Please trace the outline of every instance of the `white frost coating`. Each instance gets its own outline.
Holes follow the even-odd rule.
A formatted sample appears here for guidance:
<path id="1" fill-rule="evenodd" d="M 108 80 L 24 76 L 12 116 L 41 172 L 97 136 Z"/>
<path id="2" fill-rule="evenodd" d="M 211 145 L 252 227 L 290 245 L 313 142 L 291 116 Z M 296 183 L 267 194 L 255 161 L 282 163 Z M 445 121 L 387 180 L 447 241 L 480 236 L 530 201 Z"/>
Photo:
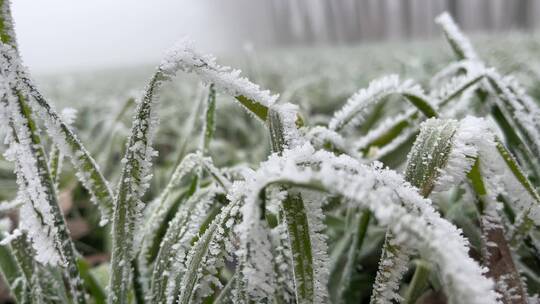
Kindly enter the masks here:
<path id="1" fill-rule="evenodd" d="M 388 225 L 394 234 L 397 242 L 407 244 L 409 248 L 417 248 L 423 256 L 440 267 L 442 283 L 446 287 L 450 303 L 497 303 L 497 295 L 493 289 L 494 285 L 492 281 L 483 276 L 484 270 L 468 256 L 468 243 L 457 228 L 442 218 L 433 208 L 429 200 L 423 198 L 395 172 L 361 165 L 355 160 L 347 156 L 335 156 L 328 152 L 314 150 L 308 143 L 293 150 L 285 151 L 282 157 L 273 154 L 254 175 L 260 177 L 244 183 L 234 183 L 233 188 L 237 196 L 241 195 L 252 196 L 267 185 L 276 182 L 291 182 L 297 184 L 319 184 L 331 192 L 342 195 L 346 198 L 372 210 L 374 214 L 381 224 Z M 256 212 L 256 200 L 249 200 L 252 210 L 244 210 L 244 215 Z M 251 223 L 247 220 L 240 231 L 245 231 Z M 420 216 L 411 213 L 407 210 L 417 210 Z M 316 167 L 306 167 L 310 162 Z M 251 187 L 244 187 L 247 183 Z M 476 284 L 469 284 L 472 280 Z M 406 210 L 402 205 L 407 206 Z"/>
<path id="2" fill-rule="evenodd" d="M 348 147 L 344 138 L 340 134 L 325 127 L 321 126 L 315 126 L 307 131 L 305 136 L 312 144 L 314 146 L 321 149 L 325 147 L 325 145 L 330 144 L 334 148 L 350 155 L 354 155 L 357 153 L 351 153 Z"/>
<path id="3" fill-rule="evenodd" d="M 68 156 L 77 170 L 76 175 L 83 185 L 89 192 L 93 203 L 98 205 L 102 216 L 100 224 L 105 225 L 108 221 L 109 212 L 113 209 L 107 210 L 103 204 L 97 202 L 101 200 L 112 207 L 112 192 L 107 183 L 99 171 L 99 167 L 69 127 L 56 112 L 52 105 L 47 104 L 41 95 L 34 86 L 28 72 L 22 63 L 16 51 L 13 47 L 0 43 L 0 53 L 4 56 L 0 56 L 0 64 L 5 70 L 10 72 L 11 81 L 16 85 L 18 89 L 24 92 L 28 92 L 31 97 L 28 102 L 38 117 L 43 120 L 46 130 L 55 144 L 63 155 Z M 92 174 L 100 176 L 103 183 L 103 189 L 96 190 L 108 194 L 106 198 L 99 198 L 96 192 L 95 183 Z M 94 168 L 88 169 L 84 168 L 90 164 Z M 96 168 L 97 172 L 92 169 Z"/>
<path id="4" fill-rule="evenodd" d="M 231 187 L 230 183 L 213 164 L 211 158 L 205 157 L 199 152 L 186 155 L 182 161 L 177 167 L 167 185 L 158 198 L 151 203 L 145 210 L 145 221 L 141 228 L 135 237 L 135 245 L 140 244 L 139 263 L 141 273 L 145 274 L 150 272 L 147 262 L 148 255 L 154 240 L 148 238 L 158 236 L 157 231 L 161 226 L 174 201 L 167 199 L 173 190 L 180 184 L 183 179 L 194 171 L 201 167 L 205 168 L 218 182 L 225 192 Z"/>
<path id="5" fill-rule="evenodd" d="M 279 95 L 271 95 L 269 91 L 265 90 L 261 90 L 259 86 L 253 83 L 246 78 L 240 76 L 241 71 L 224 66 L 217 65 L 215 57 L 208 55 L 203 55 L 193 48 L 193 42 L 186 40 L 182 40 L 169 50 L 167 52 L 159 67 L 166 77 L 173 77 L 179 69 L 185 72 L 194 72 L 207 84 L 213 83 L 218 88 L 233 96 L 244 96 L 267 107 L 272 105 L 277 99 Z"/>
<path id="6" fill-rule="evenodd" d="M 329 297 L 327 287 L 329 276 L 329 264 L 327 237 L 324 233 L 326 227 L 324 223 L 325 218 L 322 207 L 326 200 L 326 196 L 314 191 L 303 190 L 301 191 L 305 206 L 305 210 L 308 222 L 308 227 L 310 236 L 310 240 L 312 248 L 314 285 L 315 294 L 314 303 L 328 303 Z"/>
<path id="7" fill-rule="evenodd" d="M 456 43 L 465 58 L 469 60 L 478 60 L 478 56 L 468 38 L 464 36 L 448 12 L 444 12 L 435 19 L 436 23 L 442 26 L 444 31 L 452 43 Z"/>
<path id="8" fill-rule="evenodd" d="M 401 246 L 396 242 L 391 233 L 387 233 L 386 238 L 385 246 L 383 250 L 383 255 L 380 259 L 375 283 L 374 284 L 370 303 L 375 304 L 384 304 L 393 303 L 394 300 L 401 303 L 403 300 L 399 293 L 400 282 L 408 268 L 411 254 L 412 256 L 413 251 L 404 246 Z"/>
<path id="9" fill-rule="evenodd" d="M 144 218 L 146 219 L 143 225 L 139 226 L 140 230 L 135 236 L 135 243 L 136 248 L 140 246 L 139 265 L 141 273 L 146 275 L 141 276 L 143 279 L 149 277 L 150 270 L 147 261 L 148 252 L 150 249 L 153 240 L 147 239 L 150 237 L 155 236 L 163 220 L 170 209 L 173 201 L 167 199 L 170 194 L 183 178 L 189 174 L 193 169 L 199 165 L 198 156 L 195 154 L 188 154 L 177 167 L 167 185 L 158 198 L 152 201 L 145 210 Z"/>
<path id="10" fill-rule="evenodd" d="M 471 125 L 468 120 L 464 120 L 464 122 L 458 125 L 458 127 L 452 138 L 451 150 L 446 164 L 444 167 L 439 169 L 439 177 L 436 182 L 432 193 L 442 192 L 448 190 L 452 187 L 458 185 L 466 179 L 466 175 L 471 169 L 478 155 L 478 151 L 476 144 L 485 135 L 475 129 L 471 129 Z"/>
<path id="11" fill-rule="evenodd" d="M 208 286 L 208 282 L 212 281 L 217 284 L 215 280 L 218 268 L 223 265 L 225 259 L 231 262 L 233 261 L 232 255 L 236 250 L 235 246 L 230 240 L 236 237 L 232 235 L 232 228 L 237 225 L 238 220 L 240 216 L 240 201 L 230 203 L 222 209 L 203 234 L 192 247 L 186 259 L 186 266 L 188 270 L 183 277 L 180 283 L 179 298 L 176 302 L 180 304 L 188 304 L 193 296 L 193 291 L 197 292 L 196 288 L 201 282 L 206 280 L 206 286 Z M 167 303 L 174 303 L 176 299 L 170 297 L 174 289 L 168 288 L 169 293 Z"/>
<path id="12" fill-rule="evenodd" d="M 380 123 L 373 129 L 369 131 L 366 135 L 359 138 L 353 145 L 352 151 L 360 151 L 365 150 L 369 146 L 368 150 L 363 152 L 362 156 L 371 159 L 376 159 L 385 155 L 409 139 L 417 130 L 414 126 L 420 119 L 412 117 L 416 110 L 411 109 L 394 117 L 387 118 Z M 395 138 L 390 142 L 385 144 L 381 147 L 373 145 L 372 144 L 375 140 L 387 133 L 391 128 L 402 123 L 407 123 L 407 125 L 401 133 L 400 135 Z"/>
<path id="13" fill-rule="evenodd" d="M 73 108 L 69 107 L 65 107 L 67 108 L 63 108 L 61 112 L 61 116 L 65 123 L 65 124 L 70 126 L 73 124 L 77 117 L 77 110 Z"/>
<path id="14" fill-rule="evenodd" d="M 483 72 L 485 66 L 483 62 L 479 61 L 469 60 L 466 59 L 451 63 L 438 72 L 431 78 L 430 83 L 430 87 L 433 89 L 445 84 L 447 79 L 458 78 L 459 72 L 466 72 L 469 76 L 473 75 L 477 75 Z"/>
<path id="15" fill-rule="evenodd" d="M 470 68 L 465 76 L 455 76 L 446 81 L 440 86 L 435 90 L 431 91 L 431 96 L 437 100 L 439 105 L 457 94 L 461 91 L 467 86 L 469 86 L 473 88 L 478 86 L 481 82 L 479 81 L 471 85 L 475 80 L 479 78 L 484 76 L 489 69 L 481 68 L 477 68 L 470 64 L 465 65 Z"/>
<path id="16" fill-rule="evenodd" d="M 400 83 L 399 75 L 389 75 L 370 82 L 367 88 L 362 89 L 349 98 L 341 110 L 335 113 L 329 124 L 329 129 L 336 131 L 346 128 L 352 128 L 360 124 L 365 120 L 364 116 L 370 107 L 389 94 L 408 94 L 418 96 L 422 96 L 424 100 L 429 100 L 420 86 L 416 84 L 410 79 Z"/>
<path id="17" fill-rule="evenodd" d="M 55 187 L 58 188 L 58 180 L 59 180 L 58 176 L 62 170 L 62 168 L 64 157 L 63 153 L 61 153 L 57 146 L 53 146 L 51 149 L 49 161 L 50 163 L 54 157 L 57 157 L 56 164 L 56 170 Z M 61 116 L 67 126 L 71 127 L 77 116 L 77 109 L 67 107 L 67 108 L 62 109 Z M 51 166 L 49 170 L 52 170 Z"/>
<path id="18" fill-rule="evenodd" d="M 16 140 L 12 134 L 7 136 L 5 141 L 10 145 L 4 155 L 6 159 L 15 163 L 15 171 L 17 179 L 17 183 L 22 192 L 23 196 L 21 199 L 23 203 L 20 209 L 20 217 L 26 219 L 20 223 L 19 229 L 27 231 L 33 246 L 36 250 L 36 260 L 41 263 L 45 264 L 58 265 L 62 260 L 60 252 L 58 251 L 56 235 L 58 230 L 55 226 L 54 219 L 48 199 L 49 193 L 42 183 L 38 169 L 32 142 L 30 138 L 30 131 L 27 125 L 27 120 L 21 115 L 17 100 L 10 92 L 5 90 L 7 82 L 3 77 L 1 94 L 5 96 L 7 103 L 6 111 L 11 114 L 11 122 L 18 138 Z"/>
<path id="19" fill-rule="evenodd" d="M 0 202 L 0 213 L 3 213 L 11 211 L 16 209 L 20 207 L 23 203 L 19 196 L 22 194 L 17 194 L 17 198 L 11 201 L 6 201 Z"/>
<path id="20" fill-rule="evenodd" d="M 298 110 L 298 106 L 290 103 L 283 104 L 274 104 L 271 108 L 279 113 L 280 119 L 283 129 L 284 134 L 283 134 L 285 143 L 287 150 L 303 144 L 305 139 L 300 133 L 297 125 L 297 121 L 299 118 Z"/>
<path id="21" fill-rule="evenodd" d="M 7 235 L 3 236 L 3 238 L 0 242 L 0 245 L 5 246 L 15 239 L 21 236 L 22 234 L 21 230 L 17 229 L 15 229 L 12 233 Z M 0 227 L 0 234 L 4 228 L 2 227 Z"/>
<path id="22" fill-rule="evenodd" d="M 155 264 L 160 263 L 160 266 L 167 262 L 170 267 L 167 267 L 165 273 L 156 273 L 155 267 L 153 277 L 154 280 L 160 276 L 164 275 L 168 277 L 168 283 L 166 286 L 166 297 L 169 303 L 173 300 L 172 296 L 177 291 L 179 278 L 183 276 L 186 271 L 186 262 L 192 241 L 198 234 L 201 228 L 208 216 L 208 212 L 215 202 L 215 196 L 219 193 L 223 193 L 216 187 L 212 187 L 193 196 L 181 207 L 178 213 L 168 227 L 180 228 L 175 231 L 168 231 L 160 247 L 164 244 L 174 241 L 166 238 L 172 237 L 177 240 L 172 246 L 171 255 L 163 257 L 164 261 L 155 260 Z M 210 284 L 217 281 L 209 277 L 216 274 L 212 272 L 213 273 L 201 281 L 197 296 L 203 297 L 207 296 L 211 288 Z M 207 264 L 208 267 L 217 266 Z M 222 284 L 217 284 L 219 289 Z"/>
<path id="23" fill-rule="evenodd" d="M 509 204 L 517 209 L 517 217 L 518 221 L 526 216 L 533 220 L 536 225 L 540 225 L 540 206 L 537 198 L 531 195 L 516 178 L 497 149 L 496 145 L 494 132 L 490 128 L 488 124 L 484 119 L 473 117 L 467 117 L 461 121 L 461 128 L 465 134 L 469 134 L 470 140 L 474 140 L 473 144 L 477 148 L 480 161 L 480 168 L 489 197 L 491 201 L 495 201 L 498 194 L 502 195 L 507 199 Z"/>
<path id="24" fill-rule="evenodd" d="M 490 78 L 496 84 L 497 88 L 496 90 L 501 90 L 501 92 L 494 92 L 495 95 L 502 95 L 501 101 L 503 101 L 504 105 L 501 110 L 514 118 L 514 122 L 523 129 L 522 133 L 525 133 L 531 142 L 533 151 L 540 151 L 540 109 L 536 104 L 525 92 L 513 77 L 502 77 L 495 69 L 486 70 L 486 76 Z M 533 157 L 532 161 L 537 162 Z"/>
<path id="25" fill-rule="evenodd" d="M 272 302 L 273 297 L 275 290 L 276 275 L 274 269 L 272 250 L 272 245 L 270 239 L 270 230 L 265 221 L 261 221 L 261 202 L 259 196 L 260 191 L 264 191 L 264 187 L 256 188 L 248 188 L 254 191 L 246 192 L 243 191 L 252 185 L 249 184 L 258 182 L 256 174 L 248 179 L 247 183 L 234 183 L 228 197 L 231 202 L 244 202 L 240 210 L 242 217 L 242 222 L 235 228 L 240 240 L 240 248 L 236 253 L 239 258 L 239 264 L 247 294 L 251 300 L 260 303 L 267 301 Z"/>
<path id="26" fill-rule="evenodd" d="M 441 113 L 440 118 L 449 118 L 460 119 L 465 117 L 470 114 L 471 101 L 474 99 L 476 91 L 476 87 L 477 86 L 473 85 L 462 92 L 456 101 L 451 102 L 445 109 L 444 113 Z"/>
<path id="27" fill-rule="evenodd" d="M 276 281 L 278 286 L 277 290 L 282 296 L 285 303 L 294 303 L 294 281 L 293 277 L 292 254 L 289 243 L 287 228 L 284 222 L 280 222 L 275 228 L 273 228 L 270 234 L 271 241 L 275 251 L 274 260 L 276 276 Z M 281 202 L 285 197 L 278 198 Z"/>

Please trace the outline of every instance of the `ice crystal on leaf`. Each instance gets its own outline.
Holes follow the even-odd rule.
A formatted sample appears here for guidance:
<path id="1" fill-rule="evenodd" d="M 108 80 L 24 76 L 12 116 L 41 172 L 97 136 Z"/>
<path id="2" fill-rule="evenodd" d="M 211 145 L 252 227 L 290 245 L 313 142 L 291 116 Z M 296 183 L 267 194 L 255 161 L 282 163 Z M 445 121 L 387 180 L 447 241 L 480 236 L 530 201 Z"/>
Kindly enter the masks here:
<path id="1" fill-rule="evenodd" d="M 266 185 L 278 182 L 299 185 L 317 184 L 328 191 L 340 194 L 360 205 L 371 209 L 382 224 L 389 225 L 399 243 L 406 243 L 412 248 L 418 248 L 421 254 L 440 267 L 443 279 L 446 283 L 451 303 L 457 303 L 461 301 L 469 303 L 496 303 L 496 293 L 492 291 L 493 283 L 484 277 L 482 268 L 468 256 L 467 242 L 456 227 L 440 217 L 427 200 L 420 197 L 415 190 L 406 184 L 399 175 L 391 171 L 376 169 L 361 165 L 352 158 L 344 156 L 336 157 L 327 152 L 315 151 L 307 144 L 289 151 L 285 151 L 282 157 L 272 156 L 255 174 L 260 177 L 253 180 L 250 187 L 241 186 L 235 189 L 242 189 L 238 196 L 249 193 L 258 193 Z M 257 212 L 257 200 L 250 199 L 243 212 Z M 468 284 L 472 277 L 477 283 L 474 287 Z M 252 226 L 249 221 L 242 224 L 247 228 Z M 269 282 L 255 281 L 253 281 L 264 286 Z M 320 168 L 315 169 L 307 164 L 312 164 Z M 415 215 L 406 210 L 416 210 Z"/>
<path id="2" fill-rule="evenodd" d="M 267 107 L 271 106 L 277 99 L 278 95 L 271 95 L 269 91 L 261 90 L 259 86 L 253 83 L 246 78 L 240 76 L 241 71 L 217 64 L 214 56 L 202 54 L 195 50 L 191 41 L 184 39 L 178 43 L 167 52 L 159 67 L 166 77 L 173 77 L 179 69 L 188 73 L 192 72 L 198 75 L 206 84 L 214 84 L 217 89 L 222 90 L 233 97 L 242 96 L 259 103 Z"/>
<path id="3" fill-rule="evenodd" d="M 439 24 L 443 27 L 445 34 L 450 42 L 455 51 L 463 58 L 459 59 L 478 60 L 478 56 L 476 52 L 472 46 L 468 38 L 463 35 L 451 17 L 446 11 L 435 19 L 435 22 Z"/>
<path id="4" fill-rule="evenodd" d="M 74 111 L 67 109 L 59 115 L 37 88 L 19 59 L 8 2 L 1 0 L 0 35 L 0 125 L 7 135 L 5 158 L 14 163 L 18 194 L 14 201 L 0 205 L 1 212 L 18 210 L 20 221 L 11 235 L 2 227 L 0 250 L 15 255 L 9 283 L 17 299 L 22 299 L 27 291 L 31 301 L 55 299 L 85 303 L 89 294 L 116 304 L 143 301 L 150 303 L 215 303 L 226 299 L 236 303 L 342 303 L 350 290 L 362 253 L 379 251 L 378 241 L 360 249 L 364 241 L 380 237 L 371 227 L 385 227 L 387 234 L 372 292 L 372 303 L 388 303 L 402 300 L 401 290 L 407 288 L 406 295 L 423 292 L 435 275 L 425 275 L 424 286 L 414 280 L 403 277 L 413 256 L 432 266 L 441 287 L 449 303 L 491 304 L 527 296 L 518 272 L 524 266 L 518 263 L 496 274 L 491 260 L 499 247 L 508 249 L 508 261 L 512 261 L 511 247 L 516 255 L 538 247 L 533 228 L 540 226 L 540 198 L 536 188 L 539 174 L 540 128 L 540 108 L 513 76 L 502 75 L 482 62 L 466 37 L 446 13 L 437 18 L 459 59 L 433 76 L 429 93 L 411 80 L 401 81 L 397 75 L 383 76 L 352 95 L 328 122 L 326 115 L 310 125 L 300 115 L 298 106 L 284 102 L 241 75 L 241 71 L 219 65 L 214 57 L 197 52 L 189 41 L 182 41 L 167 52 L 138 100 L 121 165 L 115 197 L 99 168 L 76 135 L 73 127 Z M 101 209 L 103 225 L 112 219 L 112 244 L 108 291 L 97 290 L 83 258 L 79 261 L 56 198 L 63 155 L 70 158 L 78 178 Z M 180 71 L 195 74 L 209 89 L 198 152 L 187 154 L 199 111 L 198 104 L 185 125 L 178 163 L 165 187 L 158 181 L 149 192 L 157 150 L 152 147 L 158 124 L 158 100 L 161 88 Z M 230 95 L 264 124 L 273 150 L 266 161 L 217 167 L 208 155 L 215 155 L 210 143 L 215 131 L 216 89 Z M 480 228 L 484 268 L 470 256 L 470 243 L 456 226 L 442 217 L 435 208 L 453 220 L 445 202 L 430 194 L 454 189 L 466 181 L 470 187 L 452 203 L 476 202 L 479 218 L 464 229 Z M 286 88 L 288 98 L 299 96 L 295 91 L 323 78 L 315 75 Z M 389 110 L 380 103 L 395 95 L 409 103 Z M 0 255 L 0 268 L 10 262 L 10 254 Z M 404 175 L 385 167 L 383 163 L 397 169 L 406 166 Z M 354 130 L 363 135 L 347 138 Z M 52 140 L 43 139 L 42 128 Z M 404 151 L 412 145 L 406 161 Z M 142 201 L 152 194 L 148 206 Z M 159 163 L 169 163 L 166 154 Z"/>
<path id="5" fill-rule="evenodd" d="M 371 81 L 367 88 L 362 89 L 349 98 L 343 108 L 335 114 L 329 124 L 329 128 L 335 131 L 339 131 L 344 128 L 352 128 L 362 123 L 365 118 L 363 117 L 374 104 L 380 101 L 385 97 L 391 94 L 401 94 L 408 99 L 420 99 L 427 101 L 428 99 L 421 87 L 410 80 L 400 81 L 398 75 L 390 75 Z"/>

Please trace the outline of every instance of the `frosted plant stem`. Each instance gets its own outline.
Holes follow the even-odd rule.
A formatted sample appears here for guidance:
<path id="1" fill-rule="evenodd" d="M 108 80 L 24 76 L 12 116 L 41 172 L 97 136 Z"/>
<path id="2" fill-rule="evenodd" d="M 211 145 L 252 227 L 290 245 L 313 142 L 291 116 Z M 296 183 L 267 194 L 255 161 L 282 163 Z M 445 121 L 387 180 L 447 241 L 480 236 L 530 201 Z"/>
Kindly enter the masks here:
<path id="1" fill-rule="evenodd" d="M 390 231 L 387 231 L 385 241 L 382 249 L 382 253 L 374 285 L 372 289 L 372 295 L 370 301 L 371 304 L 388 304 L 395 300 L 399 300 L 401 299 L 400 295 L 396 292 L 399 288 L 400 280 L 407 269 L 412 251 L 396 243 Z"/>
<path id="2" fill-rule="evenodd" d="M 16 171 L 19 184 L 24 190 L 26 203 L 25 212 L 29 212 L 34 219 L 33 223 L 25 224 L 24 230 L 29 231 L 34 246 L 38 254 L 38 258 L 44 262 L 54 264 L 60 262 L 68 282 L 73 300 L 79 303 L 85 303 L 85 295 L 75 262 L 75 249 L 67 231 L 65 221 L 58 204 L 54 183 L 50 174 L 45 153 L 36 123 L 33 119 L 32 111 L 26 102 L 24 95 L 17 89 L 16 85 L 6 80 L 11 75 L 9 69 L 3 71 L 8 91 L 1 102 L 10 115 L 9 125 L 11 129 L 10 149 L 12 149 L 12 158 L 16 165 Z M 48 249 L 41 246 L 52 246 L 52 252 L 47 253 Z M 44 227 L 45 231 L 41 231 Z"/>
<path id="3" fill-rule="evenodd" d="M 213 219 L 219 213 L 219 207 L 216 189 L 210 188 L 209 190 L 201 190 L 188 199 L 179 209 L 170 223 L 160 245 L 159 251 L 157 255 L 153 266 L 149 296 L 152 303 L 166 303 L 167 299 L 167 286 L 173 282 L 180 281 L 185 271 L 184 266 L 185 258 L 201 229 Z"/>
<path id="4" fill-rule="evenodd" d="M 196 172 L 206 170 L 215 181 L 224 191 L 228 191 L 230 183 L 214 166 L 210 158 L 204 157 L 198 152 L 193 154 L 188 154 L 176 168 L 166 187 L 161 193 L 147 208 L 145 214 L 147 219 L 140 230 L 141 237 L 140 240 L 141 245 L 138 255 L 138 263 L 142 278 L 145 281 L 150 277 L 151 273 L 150 266 L 158 254 L 163 235 L 158 232 L 162 231 L 166 231 L 171 224 L 166 221 L 172 211 L 179 209 L 197 190 L 198 178 Z M 174 190 L 188 177 L 194 177 L 191 187 L 174 196 Z M 148 281 L 142 285 L 148 288 Z"/>
<path id="5" fill-rule="evenodd" d="M 135 226 L 139 219 L 142 206 L 141 199 L 148 186 L 150 175 L 151 158 L 156 155 L 151 146 L 153 133 L 157 123 L 153 107 L 154 99 L 164 77 L 160 69 L 151 78 L 142 99 L 138 105 L 134 119 L 131 134 L 127 144 L 126 153 L 123 160 L 124 165 L 120 179 L 115 205 L 112 231 L 113 235 L 113 241 L 111 265 L 111 273 L 109 285 L 108 303 L 127 303 L 127 294 L 132 282 L 132 274 L 131 263 L 134 257 L 134 236 Z"/>
<path id="6" fill-rule="evenodd" d="M 493 278 L 497 284 L 496 289 L 502 296 L 503 303 L 508 304 L 527 304 L 527 294 L 518 270 L 513 260 L 512 252 L 506 239 L 503 225 L 496 211 L 491 204 L 481 216 L 480 221 L 483 241 L 482 246 L 482 253 L 484 264 L 489 270 L 486 275 Z"/>
<path id="7" fill-rule="evenodd" d="M 317 237 L 316 233 L 312 226 L 316 226 L 315 218 L 308 219 L 308 213 L 305 209 L 308 202 L 302 197 L 302 193 L 289 189 L 289 193 L 282 203 L 283 214 L 288 232 L 293 265 L 294 282 L 296 298 L 297 303 L 319 303 L 327 300 L 327 291 L 318 289 L 326 288 L 326 282 L 320 282 L 321 278 L 317 274 L 322 270 L 313 268 L 317 266 L 318 253 L 314 252 L 313 238 Z M 296 125 L 285 122 L 286 117 L 278 110 L 270 109 L 268 116 L 268 126 L 273 150 L 277 153 L 282 153 L 285 148 L 292 147 L 296 144 L 289 134 L 296 129 Z M 318 208 L 315 206 L 310 206 L 306 208 Z"/>
<path id="8" fill-rule="evenodd" d="M 36 161 L 39 177 L 41 183 L 48 193 L 48 202 L 51 213 L 53 217 L 53 222 L 52 224 L 56 231 L 56 235 L 54 235 L 56 249 L 62 255 L 64 271 L 67 277 L 72 297 L 75 302 L 80 303 L 86 303 L 85 294 L 76 264 L 76 255 L 74 246 L 70 238 L 63 215 L 60 209 L 57 199 L 55 186 L 49 171 L 45 153 L 38 132 L 37 127 L 31 118 L 32 114 L 31 110 L 25 102 L 23 97 L 20 94 L 18 100 L 21 113 L 26 120 L 26 127 L 30 133 L 30 138 L 33 144 L 30 148 Z"/>
<path id="9" fill-rule="evenodd" d="M 497 202 L 493 200 L 493 194 L 489 194 L 480 171 L 479 161 L 477 161 L 469 174 L 470 183 L 476 194 L 477 206 L 480 219 L 480 225 L 482 233 L 482 259 L 484 264 L 488 270 L 487 275 L 495 280 L 496 284 L 496 289 L 502 296 L 502 302 L 506 304 L 527 304 L 527 294 L 525 290 L 519 273 L 513 260 L 512 253 L 505 236 L 504 228 L 497 210 Z"/>
<path id="10" fill-rule="evenodd" d="M 440 176 L 442 168 L 446 167 L 449 159 L 452 147 L 452 139 L 456 131 L 457 125 L 456 121 L 448 121 L 444 122 L 436 119 L 430 119 L 422 124 L 421 130 L 408 156 L 408 160 L 405 175 L 406 180 L 418 189 L 419 193 L 424 197 L 428 197 L 434 188 L 437 180 Z M 412 251 L 397 243 L 394 239 L 391 233 L 387 233 L 379 268 L 376 278 L 372 296 L 371 303 L 377 304 L 388 303 L 393 299 L 400 299 L 399 294 L 393 292 L 399 288 L 399 283 L 407 267 Z"/>
<path id="11" fill-rule="evenodd" d="M 219 256 L 223 254 L 224 248 L 229 248 L 226 241 L 228 234 L 240 215 L 239 208 L 239 202 L 232 202 L 220 210 L 221 211 L 209 225 L 193 245 L 187 257 L 185 265 L 185 274 L 183 275 L 179 284 L 180 289 L 174 292 L 179 293 L 177 298 L 173 297 L 166 303 L 173 303 L 175 299 L 177 304 L 191 304 L 197 292 L 197 288 L 207 276 L 204 274 L 210 269 L 214 268 Z"/>

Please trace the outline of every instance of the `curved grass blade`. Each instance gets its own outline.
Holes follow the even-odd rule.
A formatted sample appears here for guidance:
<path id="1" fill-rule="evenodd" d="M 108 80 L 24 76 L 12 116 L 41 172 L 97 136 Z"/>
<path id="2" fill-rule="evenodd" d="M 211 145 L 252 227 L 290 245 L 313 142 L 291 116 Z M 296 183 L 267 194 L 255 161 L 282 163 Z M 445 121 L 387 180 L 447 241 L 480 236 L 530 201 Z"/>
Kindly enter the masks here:
<path id="1" fill-rule="evenodd" d="M 416 85 L 410 80 L 400 83 L 398 75 L 390 75 L 392 76 L 383 77 L 372 81 L 366 89 L 363 89 L 356 93 L 348 100 L 343 108 L 335 113 L 329 124 L 329 128 L 334 131 L 340 131 L 345 128 L 351 128 L 362 123 L 364 119 L 362 116 L 366 113 L 368 109 L 388 96 L 395 94 L 401 95 L 412 104 L 427 117 L 437 117 L 437 111 L 424 93 L 420 86 Z"/>
<path id="2" fill-rule="evenodd" d="M 267 120 L 268 108 L 275 102 L 278 97 L 277 95 L 270 95 L 270 92 L 261 90 L 258 85 L 251 82 L 246 78 L 240 77 L 240 71 L 218 65 L 213 57 L 208 55 L 203 55 L 196 51 L 190 42 L 186 41 L 181 41 L 169 51 L 163 63 L 163 69 L 173 75 L 178 69 L 190 73 L 192 72 L 199 76 L 203 82 L 214 85 L 217 90 L 223 91 L 234 98 L 250 113 L 264 122 Z"/>
<path id="3" fill-rule="evenodd" d="M 431 206 L 429 200 L 423 198 L 412 188 L 408 184 L 398 185 L 404 182 L 400 176 L 393 172 L 359 165 L 354 159 L 342 156 L 338 158 L 327 152 L 322 151 L 314 152 L 311 147 L 305 145 L 295 149 L 284 151 L 282 157 L 275 155 L 263 164 L 245 184 L 238 184 L 236 189 L 243 189 L 233 197 L 243 197 L 242 192 L 250 199 L 245 203 L 253 208 L 259 208 L 256 197 L 261 190 L 273 184 L 286 186 L 305 187 L 342 195 L 362 207 L 368 207 L 383 225 L 388 224 L 397 239 L 406 243 L 408 247 L 429 246 L 429 254 L 425 251 L 420 251 L 421 256 L 437 265 L 444 275 L 441 276 L 450 303 L 496 303 L 497 294 L 493 290 L 493 282 L 483 277 L 481 267 L 469 257 L 465 241 L 455 226 L 444 220 L 440 216 Z M 445 242 L 431 242 L 445 234 Z M 473 286 L 467 283 L 473 277 L 477 284 Z M 259 281 L 261 289 L 266 285 Z M 237 201 L 233 199 L 232 204 Z"/>
<path id="4" fill-rule="evenodd" d="M 540 109 L 536 103 L 530 102 L 528 97 L 524 94 L 524 90 L 517 88 L 516 82 L 514 82 L 514 87 L 508 83 L 493 70 L 488 68 L 484 74 L 499 102 L 495 105 L 502 116 L 497 120 L 506 134 L 509 133 L 511 137 L 518 140 L 521 144 L 517 144 L 515 148 L 526 155 L 521 159 L 531 165 L 536 177 L 540 176 L 540 164 L 535 156 L 540 153 L 540 113 Z M 480 62 L 479 57 L 469 41 L 461 32 L 448 13 L 444 13 L 435 20 L 442 26 L 447 38 L 458 58 L 475 62 Z M 517 130 L 518 136 L 513 130 Z M 471 65 L 467 66 L 470 70 Z M 480 67 L 484 66 L 480 63 Z M 475 72 L 476 68 L 472 70 Z"/>

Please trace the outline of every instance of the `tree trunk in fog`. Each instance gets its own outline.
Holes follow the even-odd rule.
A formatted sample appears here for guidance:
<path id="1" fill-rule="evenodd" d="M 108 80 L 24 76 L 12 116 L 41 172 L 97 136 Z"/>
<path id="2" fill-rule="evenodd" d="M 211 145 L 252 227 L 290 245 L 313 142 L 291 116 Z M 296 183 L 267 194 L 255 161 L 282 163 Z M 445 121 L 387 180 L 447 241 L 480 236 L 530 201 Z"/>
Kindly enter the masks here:
<path id="1" fill-rule="evenodd" d="M 433 21 L 434 17 L 447 10 L 466 31 L 491 30 L 530 29 L 540 26 L 540 1 L 534 0 L 387 0 L 251 0 L 249 7 L 255 7 L 259 1 L 260 10 L 250 10 L 250 14 L 256 15 L 255 20 L 269 20 L 266 22 L 245 24 L 253 32 L 252 36 L 254 40 L 261 39 L 258 27 L 271 23 L 274 43 L 284 45 L 295 43 L 315 44 L 320 43 L 355 43 L 361 41 L 392 38 L 429 37 L 439 32 Z M 241 0 L 229 0 L 225 2 L 219 1 L 216 7 L 226 6 L 228 13 L 232 12 L 239 15 L 229 18 L 235 22 L 243 22 L 246 6 Z"/>

